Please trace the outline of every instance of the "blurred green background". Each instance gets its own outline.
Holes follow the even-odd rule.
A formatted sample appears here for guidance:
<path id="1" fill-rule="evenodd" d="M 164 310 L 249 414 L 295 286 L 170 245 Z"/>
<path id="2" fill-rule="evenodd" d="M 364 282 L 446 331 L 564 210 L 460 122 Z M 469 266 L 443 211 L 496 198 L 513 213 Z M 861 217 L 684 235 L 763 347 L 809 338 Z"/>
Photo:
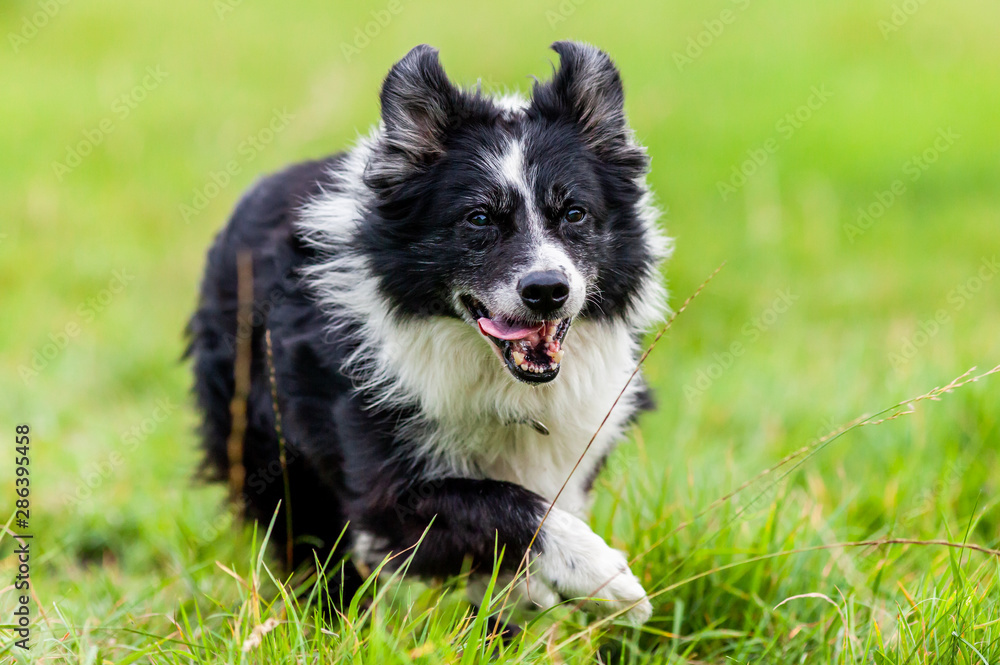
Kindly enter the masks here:
<path id="1" fill-rule="evenodd" d="M 197 455 L 181 332 L 195 301 L 205 250 L 241 193 L 259 174 L 345 148 L 378 119 L 377 92 L 389 66 L 419 42 L 435 45 L 453 81 L 527 92 L 533 76 L 550 76 L 555 39 L 589 40 L 610 52 L 623 72 L 630 122 L 652 157 L 651 181 L 677 252 L 665 270 L 675 308 L 723 260 L 726 268 L 674 326 L 647 363 L 661 408 L 647 417 L 600 488 L 594 524 L 634 551 L 650 523 L 675 525 L 834 425 L 941 385 L 975 364 L 985 370 L 1000 363 L 1000 69 L 996 55 L 1000 5 L 986 0 L 795 3 L 785 0 L 606 3 L 576 0 L 483 4 L 400 0 L 348 3 L 229 0 L 134 4 L 117 0 L 13 0 L 0 5 L 0 63 L 3 89 L 0 158 L 0 419 L 10 446 L 15 422 L 33 429 L 33 529 L 41 552 L 34 569 L 37 594 L 55 624 L 114 627 L 166 611 L 201 593 L 236 593 L 214 560 L 246 563 L 245 539 L 233 541 L 219 490 L 191 482 Z M 946 538 L 977 522 L 969 539 L 996 547 L 1000 381 L 994 377 L 903 419 L 838 440 L 789 478 L 797 537 L 812 545 L 882 532 Z M 787 596 L 822 587 L 827 559 L 807 560 L 809 588 L 786 587 L 774 569 L 772 595 L 752 602 L 737 595 L 679 626 L 686 631 L 741 622 L 753 606 L 771 608 Z M 0 475 L 0 508 L 12 512 L 12 453 L 5 452 Z M 104 658 L 119 657 L 106 634 L 94 634 L 66 651 L 100 648 Z M 668 542 L 662 563 L 699 543 Z M 889 575 L 903 579 L 925 565 L 901 566 Z M 647 583 L 670 568 L 653 562 Z M 673 596 L 666 595 L 661 610 L 674 617 Z M 884 603 L 900 598 L 894 581 Z"/>

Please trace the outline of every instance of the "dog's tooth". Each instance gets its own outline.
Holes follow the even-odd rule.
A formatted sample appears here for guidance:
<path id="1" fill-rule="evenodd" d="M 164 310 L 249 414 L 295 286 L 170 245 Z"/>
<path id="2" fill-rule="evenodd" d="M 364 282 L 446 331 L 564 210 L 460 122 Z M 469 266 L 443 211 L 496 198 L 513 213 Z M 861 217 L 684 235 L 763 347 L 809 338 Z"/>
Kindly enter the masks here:
<path id="1" fill-rule="evenodd" d="M 516 365 L 520 367 L 524 364 L 525 360 L 525 355 L 517 351 L 512 351 L 512 357 Z"/>
<path id="2" fill-rule="evenodd" d="M 556 350 L 551 356 L 553 362 L 558 365 L 561 361 L 565 352 L 561 349 Z"/>

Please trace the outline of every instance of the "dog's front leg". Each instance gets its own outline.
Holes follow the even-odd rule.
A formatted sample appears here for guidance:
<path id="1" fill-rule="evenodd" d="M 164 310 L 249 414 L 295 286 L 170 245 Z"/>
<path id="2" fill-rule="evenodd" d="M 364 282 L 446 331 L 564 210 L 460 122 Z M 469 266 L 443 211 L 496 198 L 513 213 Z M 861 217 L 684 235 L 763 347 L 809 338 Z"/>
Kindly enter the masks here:
<path id="1" fill-rule="evenodd" d="M 380 488 L 352 503 L 351 526 L 355 556 L 371 568 L 392 555 L 391 568 L 410 558 L 409 572 L 427 576 L 447 576 L 459 573 L 467 557 L 480 572 L 493 570 L 494 553 L 503 550 L 502 571 L 517 570 L 537 529 L 538 537 L 531 546 L 530 572 L 565 598 L 586 599 L 586 608 L 604 614 L 621 611 L 626 620 L 639 625 L 648 619 L 653 610 L 640 583 L 629 569 L 625 555 L 609 546 L 580 519 L 556 507 L 542 523 L 548 504 L 541 496 L 513 483 L 484 479 L 442 478 L 420 482 L 380 483 Z"/>
<path id="2" fill-rule="evenodd" d="M 585 599 L 584 608 L 602 614 L 609 614 L 621 611 L 624 620 L 639 626 L 649 619 L 652 613 L 652 607 L 639 580 L 631 571 L 625 554 L 611 547 L 584 522 L 577 517 L 558 508 L 553 508 L 541 526 L 541 549 L 532 567 L 551 587 L 567 598 Z"/>

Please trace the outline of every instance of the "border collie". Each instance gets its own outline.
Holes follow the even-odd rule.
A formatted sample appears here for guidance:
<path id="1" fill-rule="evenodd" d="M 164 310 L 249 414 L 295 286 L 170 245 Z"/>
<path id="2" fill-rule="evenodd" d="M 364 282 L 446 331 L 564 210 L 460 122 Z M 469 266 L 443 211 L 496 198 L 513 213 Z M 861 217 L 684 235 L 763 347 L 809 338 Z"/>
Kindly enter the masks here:
<path id="1" fill-rule="evenodd" d="M 671 243 L 658 229 L 647 181 L 648 159 L 625 119 L 621 75 L 607 54 L 585 43 L 557 42 L 560 64 L 549 82 L 535 81 L 529 99 L 458 88 L 447 79 L 434 48 L 419 45 L 391 68 L 380 90 L 381 123 L 351 150 L 263 177 L 245 194 L 209 252 L 199 305 L 187 328 L 208 471 L 221 479 L 227 475 L 237 338 L 249 338 L 253 356 L 242 459 L 246 476 L 241 505 L 249 517 L 268 523 L 278 510 L 273 537 L 285 545 L 285 503 L 274 408 L 278 409 L 286 443 L 295 563 L 347 557 L 337 583 L 342 599 L 356 593 L 365 572 L 393 555 L 388 568 L 409 559 L 408 574 L 437 577 L 459 574 L 468 560 L 479 575 L 490 575 L 498 552 L 506 576 L 518 569 L 540 524 L 530 555 L 530 603 L 543 607 L 568 599 L 586 599 L 587 609 L 638 624 L 650 618 L 652 607 L 626 559 L 586 525 L 591 485 L 615 443 L 651 398 L 640 376 L 634 380 L 584 456 L 584 449 L 636 366 L 641 336 L 667 308 L 658 265 L 670 254 Z M 238 326 L 237 255 L 252 253 L 254 306 L 252 323 Z M 568 478 L 568 483 L 544 523 L 543 516 Z M 277 391 L 273 402 L 269 372 L 273 366 Z"/>

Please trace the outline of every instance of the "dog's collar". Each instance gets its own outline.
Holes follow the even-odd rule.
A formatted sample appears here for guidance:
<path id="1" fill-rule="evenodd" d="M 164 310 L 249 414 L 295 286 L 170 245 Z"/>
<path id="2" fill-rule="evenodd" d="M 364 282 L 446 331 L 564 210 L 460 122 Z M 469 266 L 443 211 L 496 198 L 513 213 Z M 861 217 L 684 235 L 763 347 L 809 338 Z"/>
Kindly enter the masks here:
<path id="1" fill-rule="evenodd" d="M 523 418 L 525 419 L 511 421 L 507 422 L 508 425 L 529 425 L 537 432 L 542 435 L 546 436 L 550 435 L 549 429 L 539 420 L 531 418 Z"/>

